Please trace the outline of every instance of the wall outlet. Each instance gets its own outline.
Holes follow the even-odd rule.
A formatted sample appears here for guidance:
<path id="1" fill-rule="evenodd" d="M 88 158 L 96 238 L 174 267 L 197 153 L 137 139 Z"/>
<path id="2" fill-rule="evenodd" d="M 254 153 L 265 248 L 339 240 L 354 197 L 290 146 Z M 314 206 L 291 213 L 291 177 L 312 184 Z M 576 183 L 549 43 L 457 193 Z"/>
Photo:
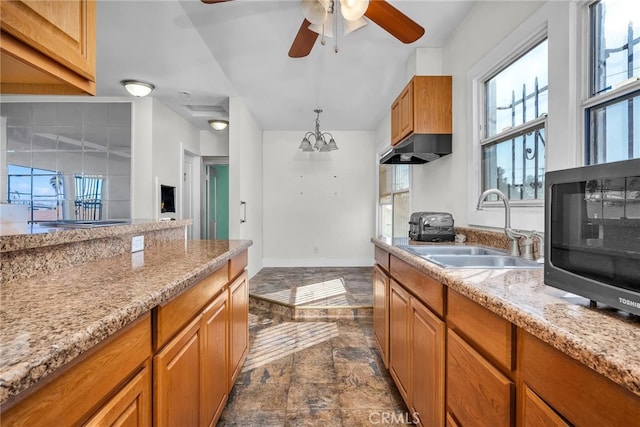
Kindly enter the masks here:
<path id="1" fill-rule="evenodd" d="M 145 250 L 144 249 L 144 236 L 142 235 L 140 236 L 136 236 L 132 237 L 131 246 L 131 252 L 136 252 Z"/>
<path id="2" fill-rule="evenodd" d="M 319 248 L 316 246 L 313 247 L 313 252 L 314 254 L 318 254 L 319 252 Z"/>

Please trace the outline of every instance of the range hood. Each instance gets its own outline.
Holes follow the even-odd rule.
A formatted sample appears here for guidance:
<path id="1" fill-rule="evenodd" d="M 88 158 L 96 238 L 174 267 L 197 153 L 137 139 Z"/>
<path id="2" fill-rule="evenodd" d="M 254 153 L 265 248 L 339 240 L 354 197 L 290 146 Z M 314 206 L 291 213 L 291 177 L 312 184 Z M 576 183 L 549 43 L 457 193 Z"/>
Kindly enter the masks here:
<path id="1" fill-rule="evenodd" d="M 394 147 L 382 156 L 379 164 L 421 164 L 435 160 L 452 152 L 452 134 L 414 134 L 399 144 Z"/>

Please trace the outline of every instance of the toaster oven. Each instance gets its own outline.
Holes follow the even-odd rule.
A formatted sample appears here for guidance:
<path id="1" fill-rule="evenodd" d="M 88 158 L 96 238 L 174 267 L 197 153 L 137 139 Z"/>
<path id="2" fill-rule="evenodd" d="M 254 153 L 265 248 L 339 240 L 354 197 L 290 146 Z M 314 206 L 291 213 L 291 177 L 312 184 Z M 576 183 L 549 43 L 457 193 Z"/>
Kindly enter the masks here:
<path id="1" fill-rule="evenodd" d="M 446 241 L 454 241 L 455 237 L 454 228 L 454 221 L 451 213 L 435 212 L 416 212 L 411 214 L 409 224 L 409 239 L 417 241 L 439 242 Z"/>

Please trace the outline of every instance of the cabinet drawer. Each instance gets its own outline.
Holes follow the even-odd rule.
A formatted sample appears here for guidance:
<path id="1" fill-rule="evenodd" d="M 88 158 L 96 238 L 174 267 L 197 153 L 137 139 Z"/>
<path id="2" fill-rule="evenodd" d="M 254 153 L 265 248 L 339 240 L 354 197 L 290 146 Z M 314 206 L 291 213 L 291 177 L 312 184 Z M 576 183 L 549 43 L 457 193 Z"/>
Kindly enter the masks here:
<path id="1" fill-rule="evenodd" d="M 408 264 L 391 254 L 390 259 L 390 266 L 391 276 L 399 282 L 422 302 L 439 315 L 442 316 L 444 311 L 444 285 L 417 270 Z"/>
<path id="2" fill-rule="evenodd" d="M 246 250 L 235 256 L 229 260 L 229 272 L 228 281 L 232 280 L 242 273 L 248 264 L 248 251 Z"/>
<path id="3" fill-rule="evenodd" d="M 519 367 L 524 383 L 567 420 L 573 425 L 600 425 L 614 426 L 637 425 L 640 405 L 640 398 L 627 390 L 582 364 L 522 330 L 521 337 L 521 348 L 519 352 Z"/>
<path id="4" fill-rule="evenodd" d="M 523 427 L 569 427 L 569 425 L 550 407 L 528 387 L 524 384 L 522 393 L 523 393 L 522 405 L 523 411 L 521 416 L 520 416 Z"/>
<path id="5" fill-rule="evenodd" d="M 84 425 L 88 427 L 117 426 L 137 426 L 142 427 L 151 425 L 151 376 L 149 362 L 145 367 L 128 383 L 105 405 Z"/>
<path id="6" fill-rule="evenodd" d="M 508 372 L 515 370 L 515 326 L 508 321 L 457 292 L 450 289 L 448 293 L 447 312 L 448 326 L 463 336 L 498 366 Z"/>
<path id="7" fill-rule="evenodd" d="M 156 350 L 162 347 L 181 329 L 192 319 L 202 311 L 207 303 L 213 299 L 222 289 L 228 281 L 228 268 L 226 264 L 214 272 L 165 304 L 158 306 L 155 310 L 155 322 L 156 328 L 154 336 L 154 347 Z"/>
<path id="8" fill-rule="evenodd" d="M 151 355 L 151 327 L 150 316 L 147 314 L 98 345 L 64 367 L 50 380 L 45 380 L 44 384 L 31 393 L 27 392 L 23 393 L 26 397 L 9 408 L 2 407 L 2 426 L 67 425 L 77 425 L 85 420 L 89 415 L 97 410 L 99 405 L 134 373 Z"/>
<path id="9" fill-rule="evenodd" d="M 449 329 L 447 336 L 447 406 L 461 425 L 495 427 L 512 425 L 513 418 L 514 389 L 514 384 L 494 367 L 454 332 Z"/>
<path id="10" fill-rule="evenodd" d="M 378 264 L 387 272 L 389 271 L 390 263 L 390 253 L 376 246 L 375 249 L 374 258 L 376 263 Z"/>

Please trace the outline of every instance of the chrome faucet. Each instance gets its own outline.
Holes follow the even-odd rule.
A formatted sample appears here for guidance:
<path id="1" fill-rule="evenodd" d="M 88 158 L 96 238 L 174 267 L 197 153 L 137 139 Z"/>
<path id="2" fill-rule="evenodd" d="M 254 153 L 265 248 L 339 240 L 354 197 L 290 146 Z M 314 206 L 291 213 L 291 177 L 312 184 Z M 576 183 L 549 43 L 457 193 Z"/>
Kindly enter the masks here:
<path id="1" fill-rule="evenodd" d="M 510 256 L 520 256 L 519 243 L 519 237 L 526 237 L 525 235 L 511 228 L 510 219 L 510 205 L 508 199 L 503 192 L 497 189 L 488 189 L 481 194 L 478 201 L 476 210 L 483 210 L 483 204 L 489 195 L 494 194 L 503 202 L 505 209 L 505 226 L 504 228 L 505 234 L 511 241 Z"/>

